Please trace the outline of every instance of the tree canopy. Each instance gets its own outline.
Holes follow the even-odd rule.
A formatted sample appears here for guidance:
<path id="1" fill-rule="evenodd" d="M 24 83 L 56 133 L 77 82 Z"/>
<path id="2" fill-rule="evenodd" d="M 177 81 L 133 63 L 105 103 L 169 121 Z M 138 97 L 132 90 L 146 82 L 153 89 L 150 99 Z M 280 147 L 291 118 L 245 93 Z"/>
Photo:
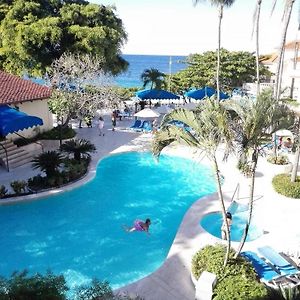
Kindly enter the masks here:
<path id="1" fill-rule="evenodd" d="M 217 56 L 215 51 L 208 51 L 201 54 L 194 54 L 189 56 L 186 61 L 188 67 L 172 76 L 171 89 L 175 92 L 179 92 L 187 90 L 193 87 L 198 88 L 205 86 L 209 86 L 216 87 L 216 64 Z M 225 49 L 221 49 L 221 59 L 220 82 L 221 90 L 231 90 L 235 87 L 239 87 L 245 82 L 254 82 L 256 79 L 256 64 L 255 57 L 252 53 L 243 51 L 231 52 Z M 264 66 L 260 66 L 261 70 L 260 71 L 261 77 L 269 76 L 271 73 Z"/>
<path id="2" fill-rule="evenodd" d="M 120 55 L 120 48 L 128 38 L 123 26 L 122 20 L 116 16 L 114 7 L 94 4 L 81 0 L 52 0 L 48 1 L 44 0 L 2 0 L 0 6 L 0 68 L 15 74 L 22 74 L 26 71 L 31 75 L 40 75 L 44 73 L 54 60 L 60 57 L 63 53 L 68 52 L 82 54 L 92 54 L 100 58 L 104 61 L 103 70 L 114 75 L 127 69 L 128 64 Z"/>

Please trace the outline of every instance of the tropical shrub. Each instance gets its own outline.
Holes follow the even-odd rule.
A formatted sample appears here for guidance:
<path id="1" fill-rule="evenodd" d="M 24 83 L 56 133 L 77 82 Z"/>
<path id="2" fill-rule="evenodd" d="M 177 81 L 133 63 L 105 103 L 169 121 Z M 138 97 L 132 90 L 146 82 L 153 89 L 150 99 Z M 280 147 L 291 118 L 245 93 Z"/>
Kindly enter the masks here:
<path id="1" fill-rule="evenodd" d="M 58 187 L 64 184 L 66 184 L 82 177 L 87 171 L 90 162 L 90 158 L 85 158 L 78 162 L 77 160 L 73 159 L 68 159 L 66 158 L 62 160 L 61 168 L 64 169 L 61 171 L 57 170 L 53 175 L 49 176 L 41 176 L 40 174 L 29 179 L 28 180 L 28 186 L 30 190 L 34 191 L 38 191 L 49 188 Z"/>
<path id="2" fill-rule="evenodd" d="M 55 151 L 48 151 L 40 154 L 34 157 L 32 161 L 32 168 L 35 169 L 39 169 L 44 172 L 45 172 L 48 178 L 53 177 L 57 174 L 58 170 L 58 168 L 62 165 L 63 161 L 63 158 L 61 154 Z"/>
<path id="3" fill-rule="evenodd" d="M 95 145 L 90 142 L 90 141 L 83 139 L 74 139 L 67 141 L 61 145 L 60 150 L 67 153 L 72 154 L 74 155 L 74 159 L 78 161 L 80 161 L 82 155 L 85 155 L 86 157 L 90 157 L 90 155 L 89 153 L 97 151 Z"/>
<path id="4" fill-rule="evenodd" d="M 285 155 L 270 155 L 269 157 L 268 155 L 267 161 L 270 163 L 280 165 L 285 165 L 289 163 L 289 160 L 287 156 Z"/>
<path id="5" fill-rule="evenodd" d="M 15 194 L 19 195 L 23 193 L 25 193 L 27 185 L 27 182 L 25 181 L 12 181 L 10 184 L 10 185 L 15 193 Z"/>
<path id="6" fill-rule="evenodd" d="M 47 182 L 46 177 L 42 177 L 40 174 L 38 175 L 28 179 L 28 185 L 29 189 L 34 190 L 32 191 L 37 191 L 42 189 L 47 188 Z"/>
<path id="7" fill-rule="evenodd" d="M 43 300 L 62 300 L 66 299 L 65 293 L 68 289 L 66 285 L 66 282 L 63 276 L 56 276 L 49 272 L 45 275 L 37 274 L 29 278 L 27 270 L 22 272 L 17 272 L 12 275 L 10 279 L 0 278 L 0 299 L 3 300 Z"/>
<path id="8" fill-rule="evenodd" d="M 197 280 L 203 271 L 207 271 L 216 274 L 217 278 L 217 283 L 214 289 L 214 300 L 230 300 L 234 299 L 238 300 L 251 299 L 266 299 L 268 292 L 264 285 L 258 282 L 256 274 L 251 264 L 247 260 L 240 256 L 236 259 L 233 259 L 235 251 L 231 249 L 228 263 L 226 267 L 223 267 L 224 257 L 226 249 L 223 245 L 208 245 L 195 254 L 192 259 L 192 273 Z"/>
<path id="9" fill-rule="evenodd" d="M 79 178 L 84 175 L 87 171 L 88 166 L 90 161 L 90 159 L 83 159 L 79 161 L 78 161 L 74 159 L 70 159 L 66 161 L 65 162 L 65 167 L 64 165 L 65 171 L 65 176 L 68 176 L 70 180 L 74 180 Z"/>
<path id="10" fill-rule="evenodd" d="M 48 131 L 41 133 L 38 135 L 38 139 L 53 140 L 67 139 L 74 138 L 76 134 L 75 130 L 69 127 L 62 127 L 58 126 L 53 128 L 49 131 Z"/>
<path id="11" fill-rule="evenodd" d="M 0 188 L 0 198 L 4 198 L 8 192 L 8 191 L 4 185 L 1 185 Z"/>
<path id="12" fill-rule="evenodd" d="M 114 295 L 114 294 L 108 282 L 104 281 L 102 282 L 96 279 L 94 279 L 90 285 L 82 286 L 78 288 L 75 295 L 74 300 L 98 300 L 102 299 L 109 300 L 143 300 L 142 298 L 138 296 L 132 297 L 125 294 L 126 295 Z"/>
<path id="13" fill-rule="evenodd" d="M 291 176 L 287 174 L 279 174 L 275 176 L 274 175 L 272 182 L 274 188 L 276 192 L 290 198 L 300 198 L 300 178 L 298 175 L 295 182 L 291 182 Z"/>
<path id="14" fill-rule="evenodd" d="M 98 296 L 101 299 L 110 299 L 112 300 L 114 296 L 112 290 L 109 285 L 108 281 L 101 282 L 95 279 L 94 278 L 91 285 L 83 286 L 79 287 L 76 292 L 75 299 L 76 300 L 90 300 L 97 299 Z"/>
<path id="15" fill-rule="evenodd" d="M 77 289 L 73 297 L 71 298 L 67 296 L 68 287 L 67 287 L 65 279 L 63 275 L 56 276 L 49 272 L 44 275 L 39 274 L 29 277 L 27 271 L 20 272 L 16 272 L 8 279 L 0 277 L 0 300 L 63 300 L 67 299 L 82 300 L 144 300 L 138 296 L 133 297 L 126 294 L 122 295 L 116 295 L 115 296 L 107 281 L 101 282 L 95 279 L 94 279 L 90 285 L 82 286 Z"/>

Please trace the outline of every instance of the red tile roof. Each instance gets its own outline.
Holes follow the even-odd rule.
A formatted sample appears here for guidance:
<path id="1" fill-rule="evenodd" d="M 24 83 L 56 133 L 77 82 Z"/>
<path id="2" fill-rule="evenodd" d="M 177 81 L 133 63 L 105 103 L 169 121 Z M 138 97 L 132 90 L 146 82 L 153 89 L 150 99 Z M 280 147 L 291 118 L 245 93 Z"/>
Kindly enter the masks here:
<path id="1" fill-rule="evenodd" d="M 0 71 L 0 104 L 13 104 L 22 102 L 38 100 L 48 98 L 51 96 L 51 89 L 45 86 L 40 85 L 32 82 L 33 81 L 23 79 L 17 76 L 6 73 L 7 72 Z"/>

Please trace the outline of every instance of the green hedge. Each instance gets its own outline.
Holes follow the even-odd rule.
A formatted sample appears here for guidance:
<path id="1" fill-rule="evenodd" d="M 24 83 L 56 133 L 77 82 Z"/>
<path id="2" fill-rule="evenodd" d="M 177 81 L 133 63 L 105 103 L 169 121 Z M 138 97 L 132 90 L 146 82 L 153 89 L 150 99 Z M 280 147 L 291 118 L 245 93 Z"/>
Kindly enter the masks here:
<path id="1" fill-rule="evenodd" d="M 69 183 L 81 178 L 87 171 L 90 161 L 90 157 L 86 158 L 82 158 L 80 162 L 73 159 L 65 159 L 64 164 L 64 171 L 59 172 L 54 176 L 49 178 L 45 176 L 38 175 L 28 179 L 28 186 L 31 190 L 35 192 L 54 187 L 60 187 L 61 185 Z"/>
<path id="2" fill-rule="evenodd" d="M 223 265 L 226 249 L 223 245 L 216 245 L 212 246 L 210 245 L 205 247 L 194 255 L 192 262 L 192 274 L 198 279 L 200 275 L 203 271 L 211 272 L 217 275 L 217 283 L 214 289 L 214 300 L 234 300 L 257 299 L 255 300 L 263 299 L 267 299 L 268 293 L 266 287 L 257 280 L 256 274 L 251 264 L 242 257 L 238 257 L 235 261 L 234 257 L 234 250 L 231 250 L 229 262 L 224 270 Z"/>
<path id="3" fill-rule="evenodd" d="M 65 139 L 69 139 L 75 137 L 76 133 L 72 128 L 68 127 L 62 127 L 60 131 L 60 127 L 59 126 L 53 128 L 49 131 L 39 134 L 38 137 L 40 139 L 59 140 L 60 138 Z"/>
<path id="4" fill-rule="evenodd" d="M 60 134 L 60 132 L 59 127 L 55 127 L 50 130 L 39 134 L 34 137 L 25 139 L 23 138 L 19 138 L 15 140 L 14 139 L 14 144 L 18 146 L 19 147 L 24 146 L 42 139 L 47 140 L 60 140 L 60 135 L 61 135 L 61 139 L 70 139 L 75 137 L 76 133 L 74 129 L 67 127 L 62 127 L 61 132 Z"/>
<path id="5" fill-rule="evenodd" d="M 291 176 L 287 174 L 279 174 L 273 177 L 272 183 L 275 190 L 278 193 L 291 198 L 300 198 L 300 177 L 298 176 L 297 175 L 296 182 L 291 182 Z"/>

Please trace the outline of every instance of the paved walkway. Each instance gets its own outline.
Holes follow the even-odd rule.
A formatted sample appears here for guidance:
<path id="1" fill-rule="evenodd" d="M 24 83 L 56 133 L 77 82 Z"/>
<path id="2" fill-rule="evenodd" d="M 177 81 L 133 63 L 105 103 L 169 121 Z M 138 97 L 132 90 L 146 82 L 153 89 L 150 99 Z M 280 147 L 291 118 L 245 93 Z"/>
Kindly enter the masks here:
<path id="1" fill-rule="evenodd" d="M 158 270 L 146 277 L 119 290 L 121 292 L 126 291 L 133 295 L 137 294 L 148 300 L 194 300 L 195 290 L 190 278 L 191 259 L 194 253 L 205 245 L 222 241 L 209 234 L 200 227 L 199 220 L 207 213 L 220 210 L 216 193 L 196 201 L 187 212 L 180 226 L 166 260 Z M 267 233 L 255 241 L 245 243 L 245 249 L 255 249 L 258 245 L 272 245 L 276 250 L 293 253 L 300 249 L 300 218 L 298 217 L 300 209 L 300 199 L 289 199 L 274 192 L 271 183 L 273 175 L 281 172 L 285 167 L 272 165 L 266 162 L 266 158 L 259 158 L 255 189 L 255 195 L 258 199 L 255 204 L 253 221 Z M 89 174 L 83 179 L 63 189 L 52 190 L 51 193 L 60 192 L 82 184 L 94 177 L 99 160 L 110 153 L 115 153 L 125 151 L 145 151 L 149 149 L 152 135 L 130 132 L 124 128 L 131 124 L 133 120 L 125 120 L 118 123 L 117 131 L 113 132 L 110 127 L 110 121 L 107 117 L 105 137 L 99 136 L 96 128 L 86 128 L 78 129 L 78 137 L 88 139 L 97 146 L 97 151 L 93 156 Z M 236 168 L 236 161 L 235 157 L 230 157 L 226 163 L 220 163 L 220 169 L 225 178 L 223 187 L 226 203 L 229 206 L 232 195 L 238 182 L 241 186 L 240 193 L 241 201 L 246 201 L 249 194 L 249 180 L 240 175 Z M 9 173 L 0 171 L 0 183 L 18 179 L 26 179 L 34 174 L 29 165 Z M 186 147 L 170 147 L 166 152 L 175 155 L 198 159 L 195 153 Z M 31 195 L 22 199 L 33 200 L 37 195 Z M 45 196 L 50 192 L 46 192 L 38 195 L 38 197 Z M 201 163 L 209 163 L 204 159 Z M 12 203 L 12 198 L 7 202 Z M 234 248 L 238 243 L 233 243 Z M 222 152 L 220 148 L 220 159 Z M 0 202 L 4 204 L 5 200 Z"/>

